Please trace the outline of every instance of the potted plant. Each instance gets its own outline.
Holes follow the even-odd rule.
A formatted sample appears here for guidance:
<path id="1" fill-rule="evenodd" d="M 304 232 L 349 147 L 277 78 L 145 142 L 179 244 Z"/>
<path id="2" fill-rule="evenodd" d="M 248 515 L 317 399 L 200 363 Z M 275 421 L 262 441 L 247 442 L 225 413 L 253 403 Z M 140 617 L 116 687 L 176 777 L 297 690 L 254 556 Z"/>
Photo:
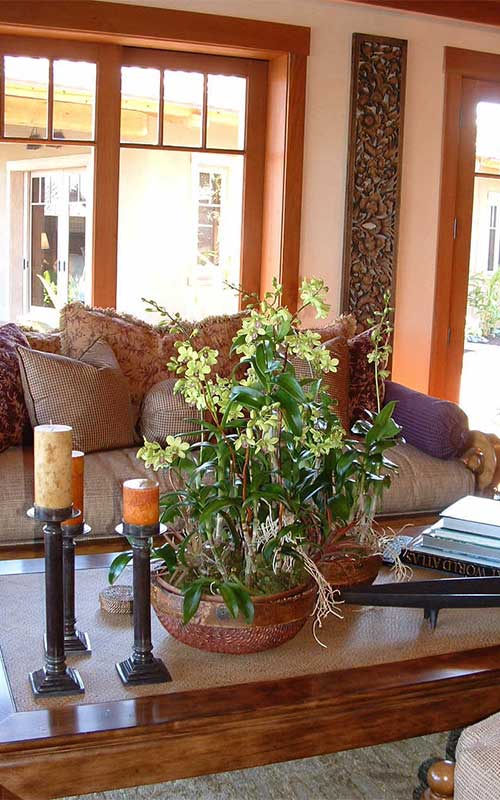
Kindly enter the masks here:
<path id="1" fill-rule="evenodd" d="M 347 437 L 338 420 L 331 396 L 324 390 L 322 375 L 336 369 L 337 362 L 322 345 L 318 333 L 300 328 L 300 313 L 311 307 L 321 319 L 328 314 L 325 283 L 314 279 L 301 284 L 301 307 L 296 314 L 281 306 L 281 288 L 277 283 L 263 300 L 251 303 L 231 347 L 241 361 L 228 380 L 217 375 L 217 351 L 208 347 L 194 348 L 195 331 L 176 342 L 177 355 L 168 366 L 178 377 L 175 388 L 200 415 L 197 442 L 183 441 L 181 436 L 168 437 L 166 447 L 146 440 L 138 455 L 150 468 L 168 469 L 171 488 L 161 499 L 162 521 L 170 527 L 166 545 L 151 552 L 156 564 L 152 581 L 152 603 L 161 621 L 169 632 L 188 644 L 213 651 L 243 653 L 273 647 L 294 636 L 312 613 L 315 633 L 328 614 L 340 615 L 336 590 L 322 573 L 322 559 L 347 554 L 359 560 L 380 549 L 369 522 L 369 511 L 390 481 L 384 451 L 393 444 L 400 430 L 392 419 L 393 404 L 355 427 L 356 438 Z M 296 358 L 309 362 L 314 379 L 297 380 L 294 364 Z M 128 560 L 122 553 L 111 567 L 110 578 L 114 581 Z"/>

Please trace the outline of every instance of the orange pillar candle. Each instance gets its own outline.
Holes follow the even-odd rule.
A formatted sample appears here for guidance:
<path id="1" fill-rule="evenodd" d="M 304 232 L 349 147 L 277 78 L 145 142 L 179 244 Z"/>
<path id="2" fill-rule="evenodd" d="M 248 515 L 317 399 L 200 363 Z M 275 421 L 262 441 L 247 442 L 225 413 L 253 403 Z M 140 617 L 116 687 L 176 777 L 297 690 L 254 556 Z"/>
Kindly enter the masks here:
<path id="1" fill-rule="evenodd" d="M 34 502 L 36 507 L 53 510 L 70 508 L 72 504 L 72 428 L 64 425 L 48 425 L 35 426 L 34 432 Z"/>
<path id="2" fill-rule="evenodd" d="M 72 519 L 68 520 L 63 524 L 78 526 L 82 524 L 84 520 L 84 453 L 81 451 L 72 450 L 72 490 L 73 508 L 80 511 L 79 515 Z"/>
<path id="3" fill-rule="evenodd" d="M 145 526 L 156 525 L 159 521 L 159 486 L 158 482 L 148 479 L 131 479 L 123 482 L 123 522 L 130 525 Z"/>

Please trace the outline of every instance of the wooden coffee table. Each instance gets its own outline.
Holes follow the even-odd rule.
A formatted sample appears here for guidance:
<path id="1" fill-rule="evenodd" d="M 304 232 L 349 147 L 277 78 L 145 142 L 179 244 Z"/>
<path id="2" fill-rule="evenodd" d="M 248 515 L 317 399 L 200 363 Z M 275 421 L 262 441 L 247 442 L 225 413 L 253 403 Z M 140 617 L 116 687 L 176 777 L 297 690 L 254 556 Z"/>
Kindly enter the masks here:
<path id="1" fill-rule="evenodd" d="M 461 727 L 492 714 L 500 709 L 500 644 L 491 647 L 299 677 L 159 695 L 139 698 L 104 703 L 69 705 L 57 709 L 15 712 L 4 668 L 0 670 L 0 786 L 4 787 L 4 797 L 37 800 L 158 782 L 266 764 L 371 745 Z M 40 570 L 40 563 L 35 560 L 0 562 L 0 574 Z M 78 556 L 77 567 L 103 566 L 109 562 L 109 555 Z"/>

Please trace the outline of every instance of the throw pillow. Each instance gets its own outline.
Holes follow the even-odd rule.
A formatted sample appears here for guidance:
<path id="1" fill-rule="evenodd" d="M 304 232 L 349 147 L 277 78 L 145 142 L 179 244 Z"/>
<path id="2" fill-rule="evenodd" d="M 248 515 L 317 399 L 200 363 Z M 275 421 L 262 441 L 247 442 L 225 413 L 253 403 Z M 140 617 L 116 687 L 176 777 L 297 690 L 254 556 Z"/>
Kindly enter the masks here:
<path id="1" fill-rule="evenodd" d="M 127 381 L 119 369 L 118 364 L 111 349 L 106 343 L 97 341 L 77 360 L 59 355 L 37 351 L 19 346 L 18 351 L 25 397 L 32 425 L 52 423 L 70 425 L 73 429 L 73 447 L 86 453 L 102 450 L 116 449 L 135 445 L 132 411 Z"/>
<path id="2" fill-rule="evenodd" d="M 17 346 L 29 347 L 27 340 L 21 330 L 15 324 L 7 324 L 0 327 L 0 452 L 11 446 L 16 446 L 22 444 L 23 438 L 23 431 L 29 422 L 23 391 L 17 355 Z"/>
<path id="3" fill-rule="evenodd" d="M 353 315 L 340 315 L 338 318 L 326 326 L 321 328 L 313 328 L 312 330 L 320 334 L 322 343 L 330 340 L 341 337 L 349 339 L 355 335 L 356 331 L 356 321 Z"/>
<path id="4" fill-rule="evenodd" d="M 347 341 L 344 337 L 338 337 L 324 343 L 324 347 L 329 349 L 331 356 L 338 359 L 337 372 L 322 373 L 324 387 L 336 403 L 336 412 L 344 429 L 348 432 L 350 419 L 349 412 L 349 351 Z M 299 379 L 316 377 L 309 363 L 303 359 L 294 357 L 291 362 L 295 368 L 296 374 Z"/>
<path id="5" fill-rule="evenodd" d="M 63 308 L 60 316 L 62 353 L 70 358 L 77 359 L 98 339 L 104 340 L 112 349 L 123 373 L 128 382 L 132 401 L 137 417 L 143 396 L 150 387 L 169 374 L 166 368 L 167 363 L 175 351 L 174 344 L 179 338 L 179 334 L 158 327 L 152 326 L 131 316 L 109 309 L 89 308 L 80 303 L 70 303 Z"/>
<path id="6" fill-rule="evenodd" d="M 142 402 L 139 424 L 140 435 L 149 441 L 157 442 L 164 447 L 166 443 L 167 436 L 174 436 L 180 434 L 187 440 L 194 438 L 189 435 L 200 428 L 195 419 L 200 413 L 194 408 L 188 405 L 180 394 L 174 394 L 174 388 L 177 378 L 168 378 L 154 385 L 146 394 Z"/>
<path id="7" fill-rule="evenodd" d="M 391 381 L 385 381 L 385 403 L 393 400 L 397 401 L 393 417 L 402 428 L 402 435 L 407 442 L 423 452 L 440 459 L 454 458 L 462 452 L 467 443 L 469 428 L 467 415 L 458 405 L 452 402 L 432 397 Z"/>
<path id="8" fill-rule="evenodd" d="M 350 368 L 349 383 L 350 409 L 350 419 L 351 425 L 356 421 L 365 417 L 364 411 L 377 412 L 377 398 L 374 365 L 368 361 L 368 356 L 373 350 L 373 344 L 371 340 L 371 331 L 367 330 L 349 339 L 348 343 Z M 384 398 L 384 381 L 380 381 L 379 385 L 380 401 L 382 405 Z"/>
<path id="9" fill-rule="evenodd" d="M 61 335 L 59 330 L 43 332 L 37 331 L 31 328 L 27 328 L 23 326 L 22 330 L 25 335 L 30 347 L 35 350 L 59 354 L 61 351 Z"/>

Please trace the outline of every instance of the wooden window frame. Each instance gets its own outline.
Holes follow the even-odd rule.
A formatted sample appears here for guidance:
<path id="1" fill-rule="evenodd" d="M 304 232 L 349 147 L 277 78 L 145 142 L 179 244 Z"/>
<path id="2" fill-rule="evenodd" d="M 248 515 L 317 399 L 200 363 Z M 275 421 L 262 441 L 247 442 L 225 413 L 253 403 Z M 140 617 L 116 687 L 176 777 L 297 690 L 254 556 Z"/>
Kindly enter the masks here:
<path id="1" fill-rule="evenodd" d="M 429 375 L 429 394 L 454 401 L 459 399 L 468 282 L 474 167 L 470 158 L 475 135 L 475 122 L 467 117 L 471 106 L 470 97 L 485 81 L 484 91 L 488 91 L 488 81 L 494 95 L 498 95 L 498 86 L 500 82 L 500 55 L 446 47 L 444 56 L 445 92 L 440 201 L 431 356 Z"/>
<path id="2" fill-rule="evenodd" d="M 94 194 L 93 304 L 108 307 L 116 306 L 116 275 L 118 219 L 118 192 L 111 190 L 119 184 L 119 144 L 120 91 L 119 80 L 123 46 L 238 57 L 269 62 L 267 89 L 252 100 L 256 108 L 267 108 L 267 127 L 254 133 L 263 137 L 264 169 L 260 178 L 255 164 L 249 159 L 245 192 L 256 193 L 261 182 L 262 212 L 244 220 L 244 235 L 253 243 L 251 263 L 246 269 L 245 289 L 262 293 L 269 288 L 274 277 L 283 283 L 283 301 L 294 311 L 297 306 L 299 270 L 306 74 L 310 37 L 310 28 L 222 16 L 86 0 L 61 3 L 56 0 L 5 0 L 0 6 L 0 37 L 6 36 L 20 42 L 19 36 L 41 38 L 41 47 L 66 49 L 92 47 L 97 65 L 96 130 Z"/>

